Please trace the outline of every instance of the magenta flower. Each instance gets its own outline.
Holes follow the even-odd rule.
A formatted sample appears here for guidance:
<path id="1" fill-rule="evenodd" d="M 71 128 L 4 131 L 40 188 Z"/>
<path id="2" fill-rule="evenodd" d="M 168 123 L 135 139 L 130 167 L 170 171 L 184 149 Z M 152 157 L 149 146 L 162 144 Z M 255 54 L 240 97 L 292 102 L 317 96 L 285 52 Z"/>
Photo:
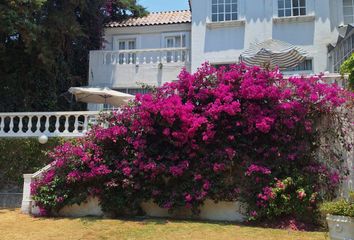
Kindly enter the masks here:
<path id="1" fill-rule="evenodd" d="M 130 167 L 124 167 L 126 168 L 122 168 L 124 169 L 122 170 L 124 175 L 128 177 L 129 175 L 130 177 L 131 171 L 132 171 Z"/>
<path id="2" fill-rule="evenodd" d="M 186 202 L 191 202 L 192 200 L 192 196 L 189 194 L 188 193 L 185 197 Z"/>

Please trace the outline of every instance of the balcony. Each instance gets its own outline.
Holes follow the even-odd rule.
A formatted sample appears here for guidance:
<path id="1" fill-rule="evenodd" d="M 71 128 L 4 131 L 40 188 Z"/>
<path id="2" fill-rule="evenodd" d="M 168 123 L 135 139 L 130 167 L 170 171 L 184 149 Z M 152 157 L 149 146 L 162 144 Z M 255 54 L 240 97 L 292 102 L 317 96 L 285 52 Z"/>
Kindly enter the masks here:
<path id="1" fill-rule="evenodd" d="M 89 86 L 109 87 L 115 89 L 139 88 L 141 83 L 156 86 L 160 86 L 167 82 L 170 82 L 176 79 L 182 68 L 186 68 L 190 70 L 190 48 L 162 48 L 158 49 L 142 49 L 111 51 L 90 51 L 90 57 L 89 80 Z"/>

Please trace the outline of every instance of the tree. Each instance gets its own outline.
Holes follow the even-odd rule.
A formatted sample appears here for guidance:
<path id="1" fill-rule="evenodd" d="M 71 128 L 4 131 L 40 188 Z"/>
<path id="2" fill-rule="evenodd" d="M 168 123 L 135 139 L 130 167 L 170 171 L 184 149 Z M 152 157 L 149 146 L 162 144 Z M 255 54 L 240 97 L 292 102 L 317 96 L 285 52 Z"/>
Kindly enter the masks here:
<path id="1" fill-rule="evenodd" d="M 349 81 L 349 88 L 352 90 L 354 90 L 354 54 L 352 54 L 351 57 L 346 60 L 342 65 L 340 69 L 341 74 L 349 74 L 348 83 Z"/>
<path id="2" fill-rule="evenodd" d="M 145 15 L 147 11 L 134 0 L 24 0 L 17 1 L 5 0 L 0 3 L 0 79 L 2 87 L 0 91 L 2 98 L 0 105 L 0 111 L 31 111 L 72 110 L 81 109 L 82 105 L 72 105 L 65 97 L 65 93 L 70 86 L 81 86 L 87 84 L 88 64 L 88 57 L 89 51 L 99 49 L 101 45 L 104 25 L 111 20 L 118 21 L 130 17 Z"/>

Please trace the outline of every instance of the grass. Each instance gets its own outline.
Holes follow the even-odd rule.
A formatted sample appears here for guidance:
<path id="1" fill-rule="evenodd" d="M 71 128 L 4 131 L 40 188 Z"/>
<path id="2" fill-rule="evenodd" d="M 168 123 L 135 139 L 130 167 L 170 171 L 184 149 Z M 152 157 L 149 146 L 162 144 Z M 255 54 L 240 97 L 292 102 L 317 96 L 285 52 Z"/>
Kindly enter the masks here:
<path id="1" fill-rule="evenodd" d="M 161 240 L 189 239 L 198 240 L 210 240 L 214 239 L 219 240 L 279 240 L 328 240 L 326 232 L 298 232 L 252 227 L 228 223 L 203 222 L 168 220 L 156 219 L 134 220 L 113 220 L 93 218 L 66 219 L 62 218 L 49 219 L 39 218 L 34 218 L 20 213 L 19 209 L 9 210 L 0 210 L 0 239 L 3 240 L 137 240 L 141 239 L 148 240 L 156 239 Z"/>

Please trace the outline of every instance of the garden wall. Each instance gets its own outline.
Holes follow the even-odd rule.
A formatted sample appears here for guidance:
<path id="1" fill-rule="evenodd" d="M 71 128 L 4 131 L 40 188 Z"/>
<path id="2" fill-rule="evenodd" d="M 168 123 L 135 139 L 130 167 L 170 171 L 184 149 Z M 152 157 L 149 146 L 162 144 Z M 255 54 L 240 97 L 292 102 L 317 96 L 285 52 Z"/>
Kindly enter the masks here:
<path id="1" fill-rule="evenodd" d="M 242 204 L 235 202 L 221 202 L 215 203 L 211 200 L 207 200 L 200 210 L 202 210 L 198 216 L 193 216 L 191 210 L 186 208 L 180 209 L 171 215 L 167 210 L 159 207 L 155 204 L 151 202 L 142 203 L 141 207 L 148 217 L 162 217 L 182 219 L 195 219 L 202 220 L 225 221 L 229 221 L 242 222 L 246 219 L 244 215 L 240 214 L 243 210 Z M 74 217 L 95 216 L 100 217 L 105 216 L 100 207 L 98 200 L 93 198 L 94 199 L 89 199 L 86 203 L 79 205 L 75 205 L 66 207 L 59 212 L 59 216 L 66 217 Z M 32 204 L 31 209 L 31 214 L 35 215 L 39 215 L 39 209 Z"/>
<path id="2" fill-rule="evenodd" d="M 342 195 L 346 196 L 347 197 L 349 192 L 354 190 L 354 147 L 353 145 L 350 151 L 343 152 L 343 156 L 346 160 L 346 164 L 349 171 L 349 175 L 345 181 L 343 186 L 343 190 Z M 348 129 L 346 139 L 347 143 L 354 145 L 354 108 L 352 108 L 349 113 L 348 116 L 349 121 L 348 124 L 349 125 L 347 129 Z"/>
<path id="3" fill-rule="evenodd" d="M 155 204 L 151 202 L 142 203 L 141 207 L 148 217 L 167 217 L 185 219 L 213 220 L 216 221 L 229 221 L 242 222 L 247 218 L 243 215 L 245 206 L 238 202 L 220 202 L 216 203 L 208 199 L 201 208 L 201 213 L 197 216 L 193 216 L 191 210 L 186 208 L 182 208 L 174 212 L 174 214 L 170 214 L 167 210 L 159 207 Z M 95 198 L 90 198 L 87 202 L 80 205 L 74 205 L 65 207 L 59 212 L 58 216 L 65 217 L 78 217 L 91 216 L 102 217 L 104 214 L 99 205 L 99 201 Z M 34 179 L 39 177 L 51 167 L 49 165 L 34 174 L 25 174 L 24 176 L 23 197 L 21 211 L 26 214 L 39 215 L 40 213 L 39 209 L 31 199 L 30 188 L 31 183 Z"/>
<path id="4" fill-rule="evenodd" d="M 23 193 L 8 193 L 2 192 L 4 193 L 0 193 L 0 209 L 3 208 L 18 208 L 21 206 L 22 194 Z"/>

